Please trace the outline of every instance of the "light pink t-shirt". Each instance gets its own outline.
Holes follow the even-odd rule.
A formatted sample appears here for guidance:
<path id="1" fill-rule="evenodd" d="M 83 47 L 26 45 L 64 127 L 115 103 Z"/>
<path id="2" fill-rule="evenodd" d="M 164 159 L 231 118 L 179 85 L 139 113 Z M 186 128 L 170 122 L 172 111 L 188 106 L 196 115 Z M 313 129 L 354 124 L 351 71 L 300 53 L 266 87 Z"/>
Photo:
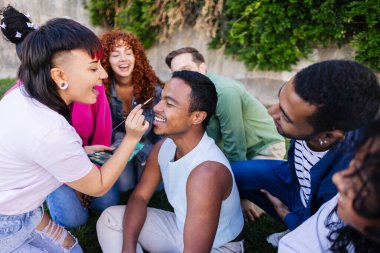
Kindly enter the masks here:
<path id="1" fill-rule="evenodd" d="M 82 141 L 72 126 L 62 116 L 35 100 L 27 96 L 22 87 L 11 91 L 0 101 L 0 116 L 1 120 L 0 127 L 0 214 L 14 215 L 31 211 L 40 206 L 48 195 L 63 183 L 77 180 L 88 174 L 93 166 L 82 147 Z"/>

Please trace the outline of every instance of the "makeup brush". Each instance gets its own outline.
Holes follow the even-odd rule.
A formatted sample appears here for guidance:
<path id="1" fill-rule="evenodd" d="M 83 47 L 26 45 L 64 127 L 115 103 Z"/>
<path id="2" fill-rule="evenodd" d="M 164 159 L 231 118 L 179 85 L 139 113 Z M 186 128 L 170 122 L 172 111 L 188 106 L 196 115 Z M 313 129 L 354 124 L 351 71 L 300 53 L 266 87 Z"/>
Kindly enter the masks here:
<path id="1" fill-rule="evenodd" d="M 125 122 L 126 118 L 122 120 L 117 126 L 112 129 L 112 132 L 118 128 L 119 126 Z M 147 104 L 154 98 L 152 97 L 150 98 L 143 103 L 141 107 L 142 108 Z"/>

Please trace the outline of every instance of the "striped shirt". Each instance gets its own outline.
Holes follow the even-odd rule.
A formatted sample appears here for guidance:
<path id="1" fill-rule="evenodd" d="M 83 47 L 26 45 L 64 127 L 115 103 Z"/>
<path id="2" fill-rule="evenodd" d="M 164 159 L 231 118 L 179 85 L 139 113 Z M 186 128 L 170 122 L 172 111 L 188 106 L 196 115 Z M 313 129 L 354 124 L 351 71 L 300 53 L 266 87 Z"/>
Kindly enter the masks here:
<path id="1" fill-rule="evenodd" d="M 295 145 L 295 151 L 294 153 L 296 174 L 300 185 L 300 195 L 302 203 L 306 207 L 310 196 L 311 188 L 310 170 L 328 151 L 319 152 L 313 151 L 308 147 L 306 142 L 301 140 L 296 140 Z"/>

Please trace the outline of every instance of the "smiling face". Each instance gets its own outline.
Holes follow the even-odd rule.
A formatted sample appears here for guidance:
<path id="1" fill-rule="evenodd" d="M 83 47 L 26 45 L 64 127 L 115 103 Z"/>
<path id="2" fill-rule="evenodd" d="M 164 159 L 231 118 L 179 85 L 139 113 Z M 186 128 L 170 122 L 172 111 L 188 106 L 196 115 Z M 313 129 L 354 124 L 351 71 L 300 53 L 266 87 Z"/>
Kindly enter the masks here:
<path id="1" fill-rule="evenodd" d="M 57 88 L 60 95 L 67 105 L 73 102 L 78 102 L 86 104 L 95 104 L 98 94 L 96 86 L 101 84 L 103 79 L 107 78 L 107 74 L 101 65 L 99 59 L 94 59 L 85 51 L 80 49 L 76 49 L 57 57 L 56 62 L 57 67 L 51 70 L 52 76 L 58 85 L 63 81 L 65 81 L 69 84 L 68 88 L 64 90 Z"/>
<path id="2" fill-rule="evenodd" d="M 159 103 L 154 107 L 155 118 L 153 123 L 154 127 L 154 133 L 158 135 L 162 135 L 170 137 L 174 137 L 186 133 L 193 124 L 192 119 L 192 115 L 196 112 L 189 112 L 190 104 L 190 98 L 191 90 L 190 86 L 185 83 L 182 79 L 176 78 L 171 78 L 165 85 L 161 95 L 161 99 Z"/>
<path id="3" fill-rule="evenodd" d="M 380 168 L 374 167 L 370 164 L 368 168 L 365 168 L 366 173 L 363 173 L 363 169 L 361 167 L 365 161 L 367 154 L 375 154 L 379 155 L 380 145 L 379 141 L 371 145 L 368 142 L 359 149 L 354 158 L 350 163 L 348 168 L 342 171 L 335 173 L 332 179 L 335 185 L 337 186 L 339 194 L 337 208 L 338 216 L 343 220 L 345 224 L 354 228 L 364 235 L 367 235 L 367 229 L 370 227 L 380 229 L 380 218 L 374 218 L 372 219 L 364 217 L 358 213 L 354 207 L 354 200 L 358 197 L 365 202 L 365 209 L 373 210 L 378 204 L 379 198 L 376 194 L 373 185 L 366 186 L 365 191 L 358 196 L 359 192 L 362 188 L 363 182 L 368 180 L 371 175 L 371 170 L 375 170 Z M 370 238 L 379 242 L 380 242 L 380 238 Z M 379 164 L 375 165 L 379 167 Z"/>
<path id="4" fill-rule="evenodd" d="M 289 138 L 293 138 L 303 140 L 309 140 L 314 134 L 314 129 L 308 121 L 309 118 L 315 113 L 317 109 L 315 105 L 311 105 L 298 96 L 294 89 L 293 78 L 290 81 L 283 85 L 279 92 L 279 103 L 275 104 L 268 109 L 268 112 L 273 118 L 278 131 L 282 135 Z"/>
<path id="5" fill-rule="evenodd" d="M 127 45 L 123 45 L 123 43 L 119 42 L 115 48 L 114 48 L 110 54 L 109 58 L 109 62 L 113 72 L 114 77 L 117 79 L 122 78 L 131 77 L 132 74 L 134 69 L 135 63 L 135 56 L 133 51 L 131 47 Z"/>

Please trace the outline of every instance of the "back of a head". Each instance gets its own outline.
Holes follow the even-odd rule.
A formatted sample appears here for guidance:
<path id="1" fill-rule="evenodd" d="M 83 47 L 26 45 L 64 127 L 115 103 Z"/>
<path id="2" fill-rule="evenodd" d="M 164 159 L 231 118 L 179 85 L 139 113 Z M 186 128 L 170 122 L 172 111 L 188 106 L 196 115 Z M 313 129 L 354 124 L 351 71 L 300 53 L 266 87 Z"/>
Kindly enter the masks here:
<path id="1" fill-rule="evenodd" d="M 193 61 L 198 65 L 205 62 L 203 55 L 196 49 L 192 47 L 184 47 L 179 49 L 171 51 L 165 58 L 165 62 L 170 69 L 171 67 L 171 63 L 174 58 L 179 55 L 187 53 L 191 54 L 192 56 Z"/>
<path id="2" fill-rule="evenodd" d="M 35 29 L 30 19 L 25 15 L 14 8 L 9 5 L 3 8 L 0 13 L 3 17 L 0 22 L 1 26 L 1 30 L 5 38 L 12 43 L 16 44 L 16 51 L 19 58 L 21 53 L 21 46 L 23 41 L 29 33 L 35 30 Z"/>
<path id="3" fill-rule="evenodd" d="M 313 128 L 318 132 L 333 130 L 337 129 L 345 131 L 353 130 L 361 127 L 370 122 L 379 111 L 380 105 L 380 87 L 376 75 L 369 69 L 361 64 L 353 61 L 341 60 L 330 60 L 311 65 L 297 73 L 294 79 L 295 92 L 304 100 L 309 103 L 317 106 L 317 111 L 313 116 L 308 119 Z"/>
<path id="4" fill-rule="evenodd" d="M 182 71 L 176 71 L 172 73 L 172 78 L 178 78 L 182 80 L 191 87 L 191 92 L 190 105 L 189 112 L 200 111 L 204 111 L 207 113 L 207 117 L 205 119 L 202 123 L 204 129 L 207 127 L 209 120 L 214 113 L 216 109 L 217 99 L 217 95 L 215 87 L 212 81 L 206 76 L 197 72 L 184 70 Z"/>
<path id="5" fill-rule="evenodd" d="M 77 22 L 70 19 L 61 18 L 57 18 L 49 21 L 37 30 L 28 35 L 24 42 L 21 58 L 21 64 L 18 75 L 20 80 L 23 82 L 26 90 L 29 95 L 69 119 L 69 113 L 67 114 L 68 109 L 58 94 L 57 88 L 51 76 L 50 71 L 53 67 L 56 67 L 56 60 L 64 54 L 76 49 L 80 49 L 85 51 L 93 58 L 100 59 L 102 54 L 102 48 L 99 40 L 95 34 L 90 30 Z"/>

